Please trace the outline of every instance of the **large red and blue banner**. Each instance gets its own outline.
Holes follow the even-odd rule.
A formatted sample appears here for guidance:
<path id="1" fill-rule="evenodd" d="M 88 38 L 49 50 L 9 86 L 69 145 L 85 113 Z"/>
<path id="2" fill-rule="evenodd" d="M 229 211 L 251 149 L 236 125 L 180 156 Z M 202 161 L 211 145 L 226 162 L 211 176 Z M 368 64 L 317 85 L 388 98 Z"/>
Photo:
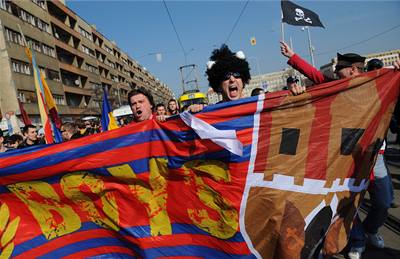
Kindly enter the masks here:
<path id="1" fill-rule="evenodd" d="M 357 209 L 368 184 L 368 179 L 380 144 L 386 133 L 391 113 L 399 95 L 400 73 L 385 68 L 351 79 L 334 81 L 311 88 L 304 95 L 292 96 L 286 91 L 272 93 L 206 107 L 203 112 L 193 115 L 194 119 L 220 131 L 235 131 L 242 148 L 242 155 L 232 153 L 221 143 L 225 141 L 223 137 L 218 140 L 197 134 L 196 123 L 189 127 L 178 115 L 163 123 L 151 120 L 59 144 L 45 145 L 0 154 L 0 257 L 27 258 L 82 258 L 87 257 L 118 258 L 306 258 L 315 253 L 334 254 L 344 247 Z"/>

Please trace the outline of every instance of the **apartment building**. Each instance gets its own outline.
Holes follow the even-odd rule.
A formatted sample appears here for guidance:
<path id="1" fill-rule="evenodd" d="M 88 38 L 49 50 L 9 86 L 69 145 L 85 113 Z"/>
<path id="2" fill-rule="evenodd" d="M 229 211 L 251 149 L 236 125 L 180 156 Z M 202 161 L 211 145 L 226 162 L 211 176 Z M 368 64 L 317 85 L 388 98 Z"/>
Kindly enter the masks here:
<path id="1" fill-rule="evenodd" d="M 97 30 L 95 26 L 90 25 L 66 6 L 62 1 L 26 0 L 0 1 L 0 110 L 3 117 L 19 115 L 19 110 L 17 98 L 23 103 L 25 109 L 34 123 L 40 124 L 39 111 L 34 86 L 33 71 L 25 52 L 20 27 L 27 41 L 35 53 L 38 66 L 45 76 L 61 116 L 64 120 L 72 120 L 90 115 L 100 115 L 103 89 L 107 89 L 109 93 L 109 100 L 113 108 L 127 104 L 127 96 L 129 91 L 139 86 L 143 86 L 149 89 L 152 93 L 156 102 L 164 102 L 173 97 L 172 91 L 116 45 L 116 43 L 108 39 Z"/>

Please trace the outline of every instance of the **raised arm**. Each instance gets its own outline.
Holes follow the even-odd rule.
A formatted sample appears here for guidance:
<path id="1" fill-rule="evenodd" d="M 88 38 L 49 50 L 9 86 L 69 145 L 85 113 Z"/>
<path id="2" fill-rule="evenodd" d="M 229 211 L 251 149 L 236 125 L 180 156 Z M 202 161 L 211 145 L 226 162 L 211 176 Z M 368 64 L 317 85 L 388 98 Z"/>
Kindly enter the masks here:
<path id="1" fill-rule="evenodd" d="M 294 53 L 294 51 L 284 42 L 280 42 L 280 47 L 282 55 L 288 58 L 288 62 L 287 63 L 295 69 L 297 70 L 316 84 L 319 84 L 325 82 L 330 81 L 330 79 L 325 77 L 321 72 L 301 58 L 301 57 Z"/>

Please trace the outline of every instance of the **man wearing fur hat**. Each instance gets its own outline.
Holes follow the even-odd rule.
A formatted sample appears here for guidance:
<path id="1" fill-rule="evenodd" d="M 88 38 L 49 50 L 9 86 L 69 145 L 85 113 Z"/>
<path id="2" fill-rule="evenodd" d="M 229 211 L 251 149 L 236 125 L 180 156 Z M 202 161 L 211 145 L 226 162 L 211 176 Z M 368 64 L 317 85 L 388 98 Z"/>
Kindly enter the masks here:
<path id="1" fill-rule="evenodd" d="M 249 69 L 250 71 L 249 65 L 242 51 L 234 53 L 225 45 L 222 45 L 220 49 L 215 49 L 212 53 L 210 60 L 207 64 L 207 68 L 206 73 L 208 77 L 209 84 L 215 92 L 222 94 L 223 102 L 235 100 L 242 98 L 243 90 L 245 86 L 249 81 L 251 79 Z"/>
<path id="2" fill-rule="evenodd" d="M 215 92 L 222 94 L 222 102 L 237 100 L 243 97 L 243 90 L 245 86 L 251 79 L 249 65 L 245 58 L 244 52 L 240 51 L 234 53 L 229 49 L 227 45 L 223 44 L 219 49 L 214 49 L 210 58 L 210 61 L 207 62 L 207 68 L 206 73 L 208 77 L 209 84 Z M 203 105 L 191 105 L 188 110 L 192 112 L 197 112 L 203 110 Z"/>

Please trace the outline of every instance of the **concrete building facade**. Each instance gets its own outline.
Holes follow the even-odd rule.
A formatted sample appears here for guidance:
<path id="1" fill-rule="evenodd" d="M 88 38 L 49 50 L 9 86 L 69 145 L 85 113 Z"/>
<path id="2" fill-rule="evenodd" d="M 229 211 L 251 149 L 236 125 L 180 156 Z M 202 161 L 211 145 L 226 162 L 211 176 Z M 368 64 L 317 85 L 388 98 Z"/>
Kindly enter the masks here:
<path id="1" fill-rule="evenodd" d="M 304 80 L 305 80 L 304 76 L 300 75 L 291 68 L 287 68 L 281 71 L 267 73 L 259 75 L 253 76 L 249 83 L 244 90 L 244 96 L 246 97 L 250 96 L 253 89 L 257 88 L 261 88 L 265 91 L 272 92 L 283 90 L 286 85 L 286 81 L 289 76 L 296 76 L 300 79 L 302 84 L 305 84 Z"/>
<path id="2" fill-rule="evenodd" d="M 23 103 L 25 109 L 34 123 L 40 123 L 39 113 L 35 91 L 32 67 L 25 53 L 23 39 L 18 24 L 35 54 L 37 63 L 40 69 L 44 74 L 58 108 L 61 117 L 68 120 L 80 118 L 89 115 L 97 115 L 101 114 L 102 91 L 106 88 L 109 93 L 109 100 L 113 108 L 127 104 L 127 96 L 129 91 L 139 86 L 143 86 L 151 91 L 156 102 L 164 102 L 174 97 L 169 87 L 160 81 L 118 47 L 116 43 L 108 39 L 65 5 L 63 1 L 25 0 L 15 1 L 0 0 L 0 110 L 2 116 L 13 114 L 19 115 L 19 110 L 17 98 Z"/>

